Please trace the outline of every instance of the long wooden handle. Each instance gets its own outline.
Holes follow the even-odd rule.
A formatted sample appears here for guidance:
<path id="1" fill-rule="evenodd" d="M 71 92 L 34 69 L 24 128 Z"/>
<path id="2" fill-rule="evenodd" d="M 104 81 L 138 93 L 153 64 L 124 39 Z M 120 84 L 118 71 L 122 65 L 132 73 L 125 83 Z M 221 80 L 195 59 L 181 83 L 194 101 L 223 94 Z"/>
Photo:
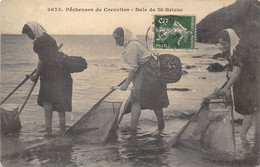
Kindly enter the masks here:
<path id="1" fill-rule="evenodd" d="M 190 119 L 185 125 L 175 136 L 171 137 L 171 138 L 168 143 L 169 143 L 169 146 L 172 147 L 176 145 L 179 139 L 183 133 L 187 128 L 193 120 L 194 118 L 198 116 L 202 109 L 201 107 L 200 110 L 193 115 Z"/>
<path id="2" fill-rule="evenodd" d="M 111 90 L 103 97 L 88 111 L 90 112 L 88 112 L 84 115 L 72 126 L 64 133 L 66 134 L 70 132 L 70 131 L 80 123 L 81 123 L 81 121 L 87 116 L 85 115 L 89 115 L 91 111 L 92 111 L 98 107 L 102 101 L 116 90 L 117 89 L 113 89 Z M 125 79 L 116 86 L 121 86 L 126 80 L 127 78 Z"/>
<path id="3" fill-rule="evenodd" d="M 2 100 L 1 105 L 11 96 L 14 92 L 26 82 L 29 78 L 27 75 L 26 77 L 15 89 L 11 92 L 10 92 L 6 98 Z M 33 75 L 36 71 L 36 68 L 35 70 L 29 75 Z"/>
<path id="4" fill-rule="evenodd" d="M 30 90 L 23 104 L 18 112 L 14 118 L 12 122 L 11 120 L 11 123 L 17 119 L 22 111 L 26 104 L 34 89 L 36 85 L 38 80 L 34 82 L 33 85 Z"/>
<path id="5" fill-rule="evenodd" d="M 125 103 L 124 108 L 116 124 L 117 125 L 114 125 L 109 133 L 109 134 L 104 142 L 105 143 L 106 143 L 114 132 L 118 129 L 119 125 L 122 120 L 124 115 L 125 115 L 128 104 L 129 106 L 130 101 L 128 98 Z"/>
<path id="6" fill-rule="evenodd" d="M 124 115 L 126 112 L 127 106 L 129 105 L 130 101 L 130 99 L 129 98 L 131 98 L 131 94 L 130 93 L 130 97 L 127 99 L 124 106 L 123 112 L 121 114 L 115 127 L 117 128 L 122 120 Z"/>

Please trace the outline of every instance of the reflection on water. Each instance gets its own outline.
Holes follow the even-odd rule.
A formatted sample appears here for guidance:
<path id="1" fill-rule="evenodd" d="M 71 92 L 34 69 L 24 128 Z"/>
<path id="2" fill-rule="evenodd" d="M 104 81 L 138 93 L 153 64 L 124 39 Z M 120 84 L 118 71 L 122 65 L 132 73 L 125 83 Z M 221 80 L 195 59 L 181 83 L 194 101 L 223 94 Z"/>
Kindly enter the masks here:
<path id="1" fill-rule="evenodd" d="M 19 135 L 10 136 L 2 141 L 2 144 L 8 141 L 9 147 L 20 147 L 14 154 L 5 155 L 2 158 L 3 165 L 10 166 L 57 166 L 127 166 L 206 166 L 240 166 L 256 164 L 256 156 L 259 156 L 259 141 L 256 141 L 252 151 L 254 151 L 247 154 L 246 160 L 240 160 L 233 162 L 227 162 L 217 159 L 199 149 L 192 149 L 179 145 L 177 147 L 169 149 L 165 147 L 164 141 L 171 136 L 161 137 L 163 136 L 153 136 L 146 125 L 143 129 L 139 129 L 136 135 L 130 133 L 128 127 L 122 125 L 107 144 L 98 144 L 76 136 L 71 137 L 59 135 L 47 136 L 42 139 L 35 142 L 33 147 L 26 148 L 26 141 L 21 148 L 19 141 Z M 178 125 L 181 123 L 177 123 L 166 121 L 166 125 Z M 183 120 L 181 124 L 186 123 Z M 169 132 L 169 128 L 165 130 Z M 31 147 L 33 143 L 29 143 Z M 157 126 L 154 123 L 154 128 Z"/>
<path id="2" fill-rule="evenodd" d="M 74 163 L 71 156 L 73 152 L 72 147 L 72 140 L 68 138 L 64 138 L 61 136 L 56 137 L 58 138 L 53 138 L 47 137 L 44 139 L 40 140 L 34 142 L 34 144 L 30 143 L 23 143 L 23 145 L 19 145 L 19 138 L 14 138 L 14 136 L 9 136 L 9 138 L 5 138 L 2 140 L 2 144 L 6 145 L 6 140 L 13 139 L 12 144 L 11 144 L 9 140 L 10 153 L 8 154 L 4 154 L 2 157 L 2 162 L 4 166 L 56 166 L 58 163 L 60 167 L 61 166 L 73 165 Z"/>

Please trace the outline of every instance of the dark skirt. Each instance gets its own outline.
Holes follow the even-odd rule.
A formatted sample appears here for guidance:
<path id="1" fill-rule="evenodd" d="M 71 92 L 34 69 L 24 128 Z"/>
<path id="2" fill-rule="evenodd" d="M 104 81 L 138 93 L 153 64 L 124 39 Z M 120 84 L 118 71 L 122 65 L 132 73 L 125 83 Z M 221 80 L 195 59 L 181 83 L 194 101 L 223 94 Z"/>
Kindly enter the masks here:
<path id="1" fill-rule="evenodd" d="M 133 82 L 134 84 L 133 89 L 129 98 L 130 102 L 128 106 L 127 105 L 126 113 L 130 112 L 131 103 L 137 101 L 139 101 L 141 105 L 141 109 L 145 109 L 158 110 L 164 108 L 165 108 L 169 105 L 169 101 L 167 93 L 167 84 L 163 81 L 159 79 L 159 74 L 157 62 L 154 58 L 155 57 L 151 57 L 143 64 L 138 68 L 135 78 Z"/>
<path id="2" fill-rule="evenodd" d="M 37 102 L 38 102 L 39 105 L 43 107 L 43 102 L 51 103 L 54 111 L 63 112 L 72 110 L 72 79 L 70 74 L 65 74 L 67 75 L 61 74 L 62 73 L 58 74 L 56 72 L 56 75 L 52 76 L 45 75 L 41 76 L 40 83 L 40 88 Z"/>
<path id="3" fill-rule="evenodd" d="M 250 63 L 249 64 L 242 68 L 241 72 L 238 79 L 237 80 L 233 85 L 235 111 L 243 115 L 247 115 L 251 114 L 255 112 L 259 112 L 260 90 L 260 72 L 259 61 L 260 51 L 259 49 L 252 52 L 251 53 L 253 55 L 248 55 L 251 52 L 247 52 L 247 54 L 248 58 L 253 56 L 253 60 L 248 62 Z"/>

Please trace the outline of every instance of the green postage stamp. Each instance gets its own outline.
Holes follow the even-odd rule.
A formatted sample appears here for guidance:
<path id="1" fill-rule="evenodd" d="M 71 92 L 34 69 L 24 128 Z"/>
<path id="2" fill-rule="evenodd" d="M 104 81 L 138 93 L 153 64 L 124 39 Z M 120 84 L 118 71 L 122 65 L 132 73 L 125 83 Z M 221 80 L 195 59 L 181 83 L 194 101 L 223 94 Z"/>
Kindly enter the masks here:
<path id="1" fill-rule="evenodd" d="M 154 29 L 153 48 L 156 49 L 164 49 L 185 50 L 194 50 L 195 48 L 196 31 L 196 27 L 195 16 L 189 16 L 167 15 L 155 15 L 154 18 Z"/>

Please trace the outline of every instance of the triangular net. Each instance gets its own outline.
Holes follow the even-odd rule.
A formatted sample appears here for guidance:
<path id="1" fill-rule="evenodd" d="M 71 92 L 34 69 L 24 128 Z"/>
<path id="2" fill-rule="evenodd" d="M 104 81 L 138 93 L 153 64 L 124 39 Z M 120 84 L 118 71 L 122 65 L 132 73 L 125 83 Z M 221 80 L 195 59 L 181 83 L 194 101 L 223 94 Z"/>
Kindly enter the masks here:
<path id="1" fill-rule="evenodd" d="M 89 141 L 96 142 L 106 142 L 108 138 L 111 134 L 117 123 L 122 102 L 113 102 L 103 101 L 103 102 L 98 105 L 98 106 L 93 108 L 89 111 L 77 122 L 69 129 L 69 132 L 73 134 L 84 138 Z"/>
<path id="2" fill-rule="evenodd" d="M 216 157 L 220 155 L 222 156 L 234 158 L 236 153 L 235 136 L 234 126 L 233 122 L 233 105 L 232 101 L 230 97 L 225 99 L 218 98 L 214 93 L 203 99 L 200 110 L 190 119 L 190 123 L 187 127 L 179 137 L 178 141 L 187 146 L 196 148 L 201 149 L 209 153 L 213 153 Z"/>
<path id="3" fill-rule="evenodd" d="M 6 110 L 0 107 L 1 119 L 1 134 L 5 134 L 6 136 L 6 134 L 18 132 L 22 128 L 21 123 L 19 117 L 18 115 L 17 117 L 18 112 L 18 108 L 17 108 L 12 111 Z"/>

